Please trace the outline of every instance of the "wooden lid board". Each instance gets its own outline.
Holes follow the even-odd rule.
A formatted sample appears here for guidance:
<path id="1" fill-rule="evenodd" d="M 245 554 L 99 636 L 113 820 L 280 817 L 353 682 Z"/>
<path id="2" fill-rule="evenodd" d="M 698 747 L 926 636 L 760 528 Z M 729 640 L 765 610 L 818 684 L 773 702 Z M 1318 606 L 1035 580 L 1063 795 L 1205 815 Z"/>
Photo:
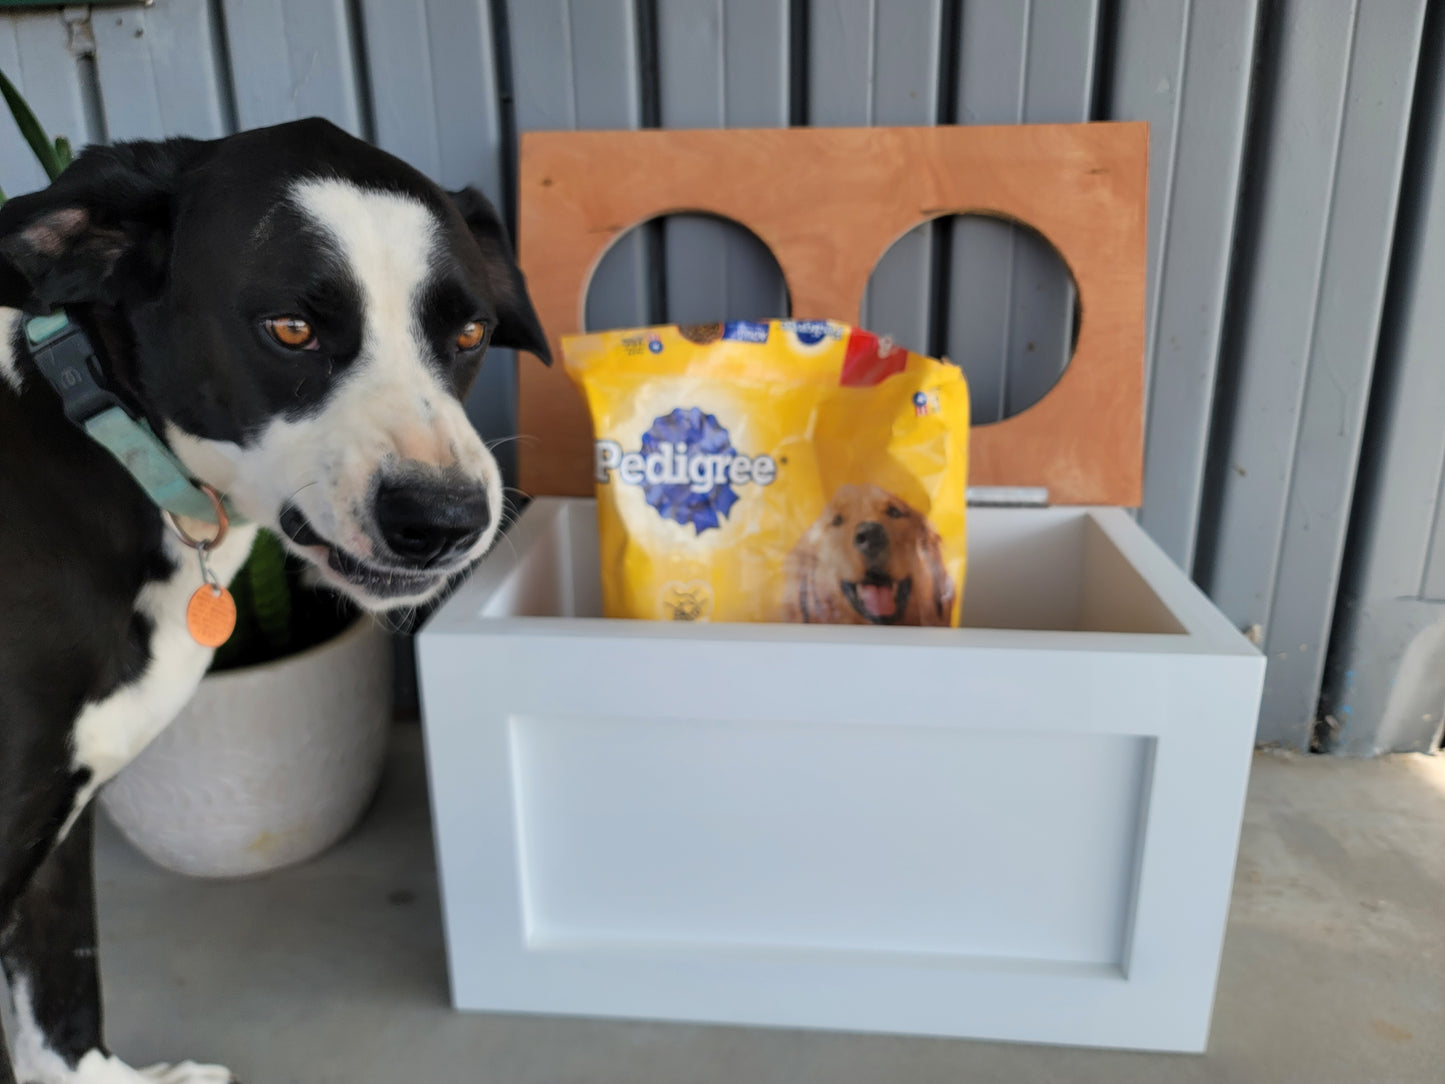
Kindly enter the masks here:
<path id="1" fill-rule="evenodd" d="M 980 213 L 1023 222 L 1045 235 L 1076 280 L 1081 318 L 1074 356 L 1058 382 L 1040 401 L 1017 415 L 970 430 L 971 486 L 1046 486 L 1053 504 L 1139 505 L 1142 492 L 1147 180 L 1147 123 L 1107 123 L 1062 125 L 525 133 L 520 146 L 520 262 L 557 362 L 552 368 L 524 362 L 519 371 L 520 486 L 533 495 L 591 496 L 592 431 L 586 405 L 561 365 L 560 338 L 582 330 L 586 289 L 608 246 L 633 227 L 662 215 L 693 212 L 732 218 L 768 245 L 786 278 L 795 319 L 834 319 L 857 325 L 866 284 L 879 259 L 906 231 L 940 216 Z"/>

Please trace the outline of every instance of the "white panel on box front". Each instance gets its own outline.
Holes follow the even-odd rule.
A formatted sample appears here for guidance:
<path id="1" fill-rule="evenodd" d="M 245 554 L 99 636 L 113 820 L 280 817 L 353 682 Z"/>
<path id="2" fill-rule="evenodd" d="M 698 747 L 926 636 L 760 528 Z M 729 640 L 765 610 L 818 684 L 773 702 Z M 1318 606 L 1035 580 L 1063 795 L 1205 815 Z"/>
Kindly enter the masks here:
<path id="1" fill-rule="evenodd" d="M 513 717 L 510 732 L 525 932 L 531 947 L 811 948 L 848 953 L 927 953 L 941 956 L 1119 965 L 1132 904 L 1136 850 L 1152 739 L 1125 736 L 987 733 L 904 725 L 844 726 L 787 723 Z"/>

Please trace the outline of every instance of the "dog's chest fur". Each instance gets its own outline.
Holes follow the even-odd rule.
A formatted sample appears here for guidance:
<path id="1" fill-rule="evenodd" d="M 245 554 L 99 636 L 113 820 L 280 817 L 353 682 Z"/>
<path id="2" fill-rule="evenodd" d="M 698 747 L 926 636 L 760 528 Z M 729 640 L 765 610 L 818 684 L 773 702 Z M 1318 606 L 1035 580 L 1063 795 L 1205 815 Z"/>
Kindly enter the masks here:
<path id="1" fill-rule="evenodd" d="M 212 651 L 196 643 L 186 627 L 186 607 L 191 595 L 203 585 L 197 555 L 169 534 L 164 536 L 165 553 L 175 567 L 170 577 L 152 581 L 143 586 L 134 602 L 135 625 L 149 625 L 148 661 L 138 675 L 99 700 L 85 704 L 75 722 L 72 731 L 73 770 L 85 773 L 87 780 L 76 799 L 74 817 L 97 789 L 127 765 L 170 723 L 193 694 L 212 658 Z M 247 558 L 257 530 L 254 526 L 232 527 L 224 541 L 207 557 L 210 569 L 222 583 L 229 583 Z"/>

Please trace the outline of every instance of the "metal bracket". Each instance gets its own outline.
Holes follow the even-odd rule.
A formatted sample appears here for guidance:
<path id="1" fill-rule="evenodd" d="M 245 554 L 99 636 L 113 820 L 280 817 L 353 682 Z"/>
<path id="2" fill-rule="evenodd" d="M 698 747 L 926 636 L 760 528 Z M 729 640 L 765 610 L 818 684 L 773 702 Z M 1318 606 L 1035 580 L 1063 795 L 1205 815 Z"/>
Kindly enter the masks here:
<path id="1" fill-rule="evenodd" d="M 1009 486 L 971 486 L 966 489 L 966 500 L 968 505 L 973 507 L 1028 508 L 1044 508 L 1049 506 L 1049 496 L 1047 487 Z"/>
<path id="2" fill-rule="evenodd" d="M 92 58 L 97 54 L 89 5 L 70 5 L 62 9 L 62 18 L 66 26 L 68 35 L 67 49 L 75 59 Z"/>

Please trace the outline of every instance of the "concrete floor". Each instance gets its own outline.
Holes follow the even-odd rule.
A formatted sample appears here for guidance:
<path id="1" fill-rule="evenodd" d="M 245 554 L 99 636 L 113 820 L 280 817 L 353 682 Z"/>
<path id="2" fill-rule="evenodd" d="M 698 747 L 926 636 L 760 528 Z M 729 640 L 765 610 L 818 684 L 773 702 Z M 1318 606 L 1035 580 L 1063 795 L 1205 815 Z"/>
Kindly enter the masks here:
<path id="1" fill-rule="evenodd" d="M 363 827 L 331 853 L 304 867 L 244 883 L 195 883 L 154 870 L 103 824 L 99 859 L 102 941 L 110 1041 L 133 1064 L 186 1056 L 227 1063 L 252 1084 L 460 1084 L 483 1080 L 503 1084 L 819 1084 L 1233 1082 L 1441 1084 L 1445 1079 L 1445 758 L 1403 757 L 1371 762 L 1265 755 L 1256 758 L 1212 1038 L 1207 1056 L 1165 1056 L 922 1039 L 455 1014 L 445 1004 L 445 965 L 421 758 L 415 728 L 401 728 L 383 792 Z"/>

